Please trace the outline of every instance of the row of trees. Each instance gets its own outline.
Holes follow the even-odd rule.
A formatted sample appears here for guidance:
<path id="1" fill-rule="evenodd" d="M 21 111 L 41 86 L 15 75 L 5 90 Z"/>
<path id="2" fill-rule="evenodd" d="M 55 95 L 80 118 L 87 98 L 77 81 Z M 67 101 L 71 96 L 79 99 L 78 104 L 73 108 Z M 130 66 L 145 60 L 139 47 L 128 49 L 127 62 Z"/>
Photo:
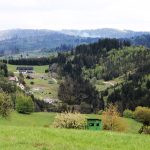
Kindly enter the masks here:
<path id="1" fill-rule="evenodd" d="M 10 113 L 12 109 L 14 109 L 20 113 L 24 113 L 26 114 L 30 113 L 34 111 L 34 104 L 32 98 L 23 93 L 20 89 L 17 88 L 16 84 L 9 81 L 7 77 L 8 75 L 7 65 L 1 63 L 0 66 L 0 116 L 5 117 L 7 117 Z"/>
<path id="2" fill-rule="evenodd" d="M 51 61 L 52 60 L 48 57 L 42 57 L 40 58 L 28 58 L 14 59 L 9 59 L 8 61 L 6 60 L 1 60 L 5 63 L 8 63 L 14 65 L 40 65 L 38 66 L 43 65 L 49 65 Z"/>

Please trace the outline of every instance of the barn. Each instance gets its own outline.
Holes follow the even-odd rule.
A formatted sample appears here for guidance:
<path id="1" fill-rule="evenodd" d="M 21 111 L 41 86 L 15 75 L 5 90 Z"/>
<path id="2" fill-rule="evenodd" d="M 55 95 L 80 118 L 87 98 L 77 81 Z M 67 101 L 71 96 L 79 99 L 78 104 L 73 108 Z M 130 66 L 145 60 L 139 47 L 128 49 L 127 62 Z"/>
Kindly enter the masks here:
<path id="1" fill-rule="evenodd" d="M 33 73 L 34 72 L 34 68 L 31 66 L 21 66 L 20 68 L 20 66 L 16 68 L 16 70 L 22 73 Z"/>

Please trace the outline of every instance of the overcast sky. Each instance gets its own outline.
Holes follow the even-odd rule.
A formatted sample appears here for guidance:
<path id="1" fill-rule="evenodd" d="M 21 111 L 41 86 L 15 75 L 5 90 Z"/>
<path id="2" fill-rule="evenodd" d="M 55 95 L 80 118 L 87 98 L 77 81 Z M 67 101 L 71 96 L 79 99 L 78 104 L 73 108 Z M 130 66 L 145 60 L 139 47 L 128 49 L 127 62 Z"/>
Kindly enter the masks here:
<path id="1" fill-rule="evenodd" d="M 107 28 L 128 29 L 146 31 L 150 31 L 150 0 L 0 0 L 0 29 L 24 28 L 43 29 L 51 29 L 55 30 L 66 29 L 86 29 Z"/>

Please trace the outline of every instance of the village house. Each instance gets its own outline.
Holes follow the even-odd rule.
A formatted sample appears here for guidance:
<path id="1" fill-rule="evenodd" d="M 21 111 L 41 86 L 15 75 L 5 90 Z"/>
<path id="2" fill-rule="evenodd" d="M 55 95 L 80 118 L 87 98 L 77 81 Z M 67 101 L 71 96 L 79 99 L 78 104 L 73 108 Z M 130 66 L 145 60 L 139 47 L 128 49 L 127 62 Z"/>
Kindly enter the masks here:
<path id="1" fill-rule="evenodd" d="M 18 82 L 18 78 L 16 76 L 14 77 L 9 77 L 9 81 L 16 82 Z"/>

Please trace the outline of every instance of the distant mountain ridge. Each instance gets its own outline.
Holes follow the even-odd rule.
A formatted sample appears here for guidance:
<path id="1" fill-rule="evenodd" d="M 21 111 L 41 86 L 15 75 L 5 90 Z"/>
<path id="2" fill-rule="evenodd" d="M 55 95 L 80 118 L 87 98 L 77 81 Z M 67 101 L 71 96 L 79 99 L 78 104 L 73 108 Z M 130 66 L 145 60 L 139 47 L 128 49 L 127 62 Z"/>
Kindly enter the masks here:
<path id="1" fill-rule="evenodd" d="M 7 52 L 11 51 L 15 49 L 19 49 L 21 51 L 28 51 L 46 49 L 53 49 L 62 45 L 69 45 L 74 46 L 85 43 L 86 44 L 92 43 L 98 41 L 99 38 L 114 38 L 121 39 L 119 38 L 125 39 L 129 39 L 133 44 L 138 45 L 145 45 L 149 47 L 149 44 L 150 40 L 149 36 L 144 36 L 143 38 L 143 35 L 150 35 L 150 32 L 139 32 L 128 30 L 120 30 L 108 28 L 102 28 L 104 29 L 86 30 L 63 30 L 57 31 L 42 29 L 44 30 L 26 29 L 17 29 L 0 31 L 0 52 L 4 51 Z M 143 41 L 140 40 L 142 39 Z"/>
<path id="2" fill-rule="evenodd" d="M 19 38 L 36 37 L 43 36 L 47 36 L 53 34 L 60 34 L 78 37 L 82 37 L 99 38 L 129 38 L 137 36 L 140 36 L 146 34 L 150 34 L 150 32 L 137 31 L 127 30 L 121 30 L 110 28 L 101 28 L 103 29 L 83 30 L 71 30 L 67 29 L 58 31 L 43 29 L 36 30 L 34 29 L 20 29 L 4 30 L 0 31 L 0 41 L 2 40 L 14 38 L 18 37 Z"/>
<path id="3" fill-rule="evenodd" d="M 7 39 L 18 38 L 16 37 L 20 38 L 35 37 L 39 36 L 43 36 L 51 34 L 58 33 L 58 32 L 50 30 L 43 29 L 39 30 L 31 29 L 12 29 L 10 30 L 4 30 L 0 31 L 0 40 L 5 40 Z"/>
<path id="4" fill-rule="evenodd" d="M 66 45 L 70 45 L 74 46 L 85 43 L 90 43 L 94 42 L 98 40 L 98 38 L 93 38 L 77 37 L 61 33 L 62 32 L 47 30 L 41 30 L 23 29 L 14 29 L 16 30 L 12 30 L 0 31 L 0 51 L 4 50 L 5 51 L 11 51 L 11 50 L 16 48 L 21 50 L 22 51 L 37 50 L 45 48 L 48 49 L 52 49 L 60 46 L 64 44 Z"/>
<path id="5" fill-rule="evenodd" d="M 142 35 L 145 34 L 150 34 L 150 32 L 140 32 L 140 31 L 138 32 L 130 30 L 121 30 L 109 28 L 101 28 L 103 29 L 87 30 L 61 30 L 61 34 L 62 33 L 69 35 L 84 37 L 99 38 L 129 38 Z"/>

